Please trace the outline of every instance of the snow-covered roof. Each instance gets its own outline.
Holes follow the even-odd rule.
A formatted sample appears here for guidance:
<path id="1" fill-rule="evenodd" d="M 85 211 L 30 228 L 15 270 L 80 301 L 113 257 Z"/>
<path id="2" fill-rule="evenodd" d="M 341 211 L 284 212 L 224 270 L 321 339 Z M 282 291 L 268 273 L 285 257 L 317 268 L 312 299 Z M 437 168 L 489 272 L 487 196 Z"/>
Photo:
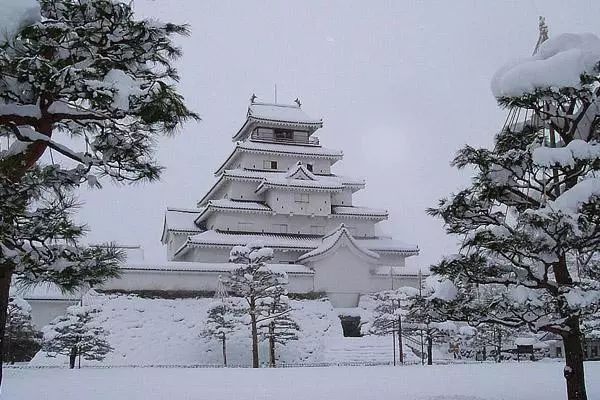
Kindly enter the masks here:
<path id="1" fill-rule="evenodd" d="M 298 261 L 306 261 L 326 256 L 329 253 L 336 251 L 340 246 L 345 245 L 347 246 L 358 255 L 375 260 L 379 259 L 379 255 L 372 251 L 364 247 L 355 240 L 345 226 L 342 224 L 336 230 L 323 237 L 322 241 L 317 248 L 299 257 Z"/>
<path id="2" fill-rule="evenodd" d="M 491 88 L 495 97 L 510 96 L 521 96 L 527 93 L 531 93 L 538 89 L 569 87 L 579 88 L 581 84 L 581 75 L 594 74 L 600 57 L 600 38 L 590 33 L 577 34 L 565 33 L 549 39 L 542 43 L 534 55 L 516 60 L 505 65 L 496 72 L 492 80 Z"/>
<path id="3" fill-rule="evenodd" d="M 227 248 L 240 245 L 244 246 L 250 243 L 259 243 L 267 247 L 278 249 L 287 249 L 301 251 L 311 251 L 321 245 L 323 236 L 315 235 L 282 234 L 266 233 L 236 233 L 211 230 L 210 230 L 188 237 L 187 242 L 183 244 L 181 248 L 176 251 L 175 256 L 189 247 L 222 247 Z M 362 247 L 375 252 L 390 252 L 402 254 L 408 256 L 418 254 L 419 250 L 416 246 L 406 244 L 386 237 L 362 238 L 353 238 Z"/>
<path id="4" fill-rule="evenodd" d="M 385 252 L 404 253 L 410 255 L 415 255 L 419 253 L 419 247 L 414 245 L 409 244 L 387 237 L 379 237 L 375 238 L 366 238 L 368 239 L 355 238 L 366 247 L 374 251 L 381 252 Z"/>
<path id="5" fill-rule="evenodd" d="M 237 142 L 233 150 L 227 158 L 215 173 L 215 175 L 219 175 L 232 164 L 235 159 L 243 152 L 263 154 L 275 154 L 289 156 L 297 158 L 323 158 L 337 161 L 343 159 L 343 151 L 326 148 L 319 146 L 292 144 L 281 144 L 275 143 L 255 142 L 251 141 Z"/>
<path id="6" fill-rule="evenodd" d="M 288 189 L 305 189 L 313 191 L 317 191 L 338 192 L 344 190 L 344 185 L 340 182 L 316 179 L 316 180 L 288 178 L 284 176 L 272 176 L 263 180 L 256 189 L 256 193 L 260 194 L 266 190 L 271 188 Z"/>
<path id="7" fill-rule="evenodd" d="M 304 112 L 298 104 L 285 104 L 263 103 L 254 102 L 248 107 L 247 118 L 243 126 L 233 137 L 234 141 L 246 138 L 255 126 L 261 125 L 272 126 L 282 126 L 294 128 L 305 129 L 312 133 L 323 125 L 322 119 L 316 119 L 309 116 Z"/>
<path id="8" fill-rule="evenodd" d="M 191 272 L 210 273 L 221 272 L 226 273 L 240 266 L 233 263 L 211 263 L 176 261 L 170 261 L 162 263 L 126 263 L 121 266 L 121 270 L 128 271 L 140 271 Z M 314 274 L 314 271 L 304 265 L 296 264 L 287 264 L 275 263 L 269 265 L 273 268 L 289 274 Z"/>
<path id="9" fill-rule="evenodd" d="M 369 218 L 384 219 L 388 217 L 388 211 L 383 209 L 370 208 L 366 207 L 352 206 L 332 206 L 332 215 L 355 216 Z"/>
<path id="10" fill-rule="evenodd" d="M 250 105 L 248 109 L 248 116 L 257 119 L 284 122 L 289 122 L 307 124 L 322 124 L 322 119 L 315 119 L 309 116 L 303 111 L 299 105 L 295 104 L 292 105 L 286 104 L 257 103 L 259 102 Z"/>
<path id="11" fill-rule="evenodd" d="M 259 202 L 249 201 L 238 201 L 226 199 L 218 199 L 214 200 L 208 200 L 208 201 L 200 214 L 196 218 L 195 222 L 198 223 L 206 219 L 214 210 L 224 210 L 236 212 L 258 212 L 262 213 L 267 212 L 267 213 L 272 212 L 271 208 L 264 204 Z"/>
<path id="12" fill-rule="evenodd" d="M 536 338 L 532 337 L 519 337 L 514 340 L 514 344 L 517 346 L 526 346 L 535 344 L 538 340 Z"/>
<path id="13" fill-rule="evenodd" d="M 194 209 L 176 208 L 168 207 L 165 216 L 161 240 L 164 242 L 167 232 L 170 231 L 184 233 L 191 233 L 200 232 L 201 230 L 194 222 L 203 210 L 198 208 Z"/>
<path id="14" fill-rule="evenodd" d="M 71 292 L 62 292 L 59 287 L 53 284 L 40 284 L 40 285 L 29 287 L 11 287 L 10 294 L 15 294 L 20 296 L 26 300 L 46 300 L 69 301 L 77 301 L 81 299 L 81 294 L 79 291 Z"/>
<path id="15" fill-rule="evenodd" d="M 423 277 L 429 275 L 429 270 L 426 268 L 422 268 L 414 266 L 378 266 L 372 271 L 373 275 L 381 277 L 389 277 L 390 273 L 394 276 L 418 276 L 420 270 Z"/>
<path id="16" fill-rule="evenodd" d="M 213 186 L 197 204 L 198 207 L 204 207 L 209 199 L 210 199 L 226 180 L 239 180 L 256 181 L 258 187 L 264 180 L 276 186 L 289 183 L 292 187 L 301 188 L 311 188 L 334 191 L 338 191 L 347 188 L 354 192 L 365 187 L 365 181 L 361 179 L 353 178 L 345 176 L 311 174 L 317 179 L 316 181 L 306 180 L 302 182 L 298 179 L 286 179 L 287 172 L 281 171 L 268 171 L 240 169 L 232 169 L 224 171 Z M 317 182 L 312 184 L 309 182 Z"/>

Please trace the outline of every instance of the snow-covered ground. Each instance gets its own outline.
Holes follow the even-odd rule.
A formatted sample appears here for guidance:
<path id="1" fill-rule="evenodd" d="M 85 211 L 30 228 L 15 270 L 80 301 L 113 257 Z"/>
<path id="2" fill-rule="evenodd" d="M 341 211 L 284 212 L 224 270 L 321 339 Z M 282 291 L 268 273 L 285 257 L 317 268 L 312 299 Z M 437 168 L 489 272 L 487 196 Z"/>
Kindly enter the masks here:
<path id="1" fill-rule="evenodd" d="M 84 296 L 84 304 L 97 306 L 101 310 L 97 317 L 104 328 L 109 331 L 108 341 L 114 349 L 102 363 L 82 361 L 83 365 L 155 366 L 160 365 L 220 365 L 222 361 L 220 342 L 199 336 L 205 324 L 207 308 L 213 300 L 209 298 L 189 299 L 150 299 L 124 295 L 106 295 L 96 294 Z M 334 363 L 391 363 L 393 359 L 393 337 L 368 336 L 360 338 L 344 338 L 338 313 L 346 313 L 350 310 L 336 311 L 327 299 L 318 300 L 290 301 L 293 310 L 292 315 L 300 325 L 299 340 L 289 342 L 284 346 L 277 346 L 278 363 L 295 364 Z M 228 365 L 251 365 L 250 334 L 246 326 L 227 339 Z M 31 365 L 67 365 L 69 359 L 65 356 L 50 358 L 41 352 L 32 360 Z M 373 304 L 365 303 L 362 309 L 352 309 L 365 322 L 369 321 Z M 268 356 L 266 343 L 261 343 L 260 356 L 264 363 Z M 407 348 L 405 352 L 407 360 L 417 362 L 416 356 Z"/>
<path id="2" fill-rule="evenodd" d="M 246 399 L 269 400 L 283 399 L 290 400 L 323 399 L 334 400 L 388 400 L 561 400 L 566 397 L 561 362 L 538 362 L 532 363 L 477 364 L 437 366 L 294 368 L 266 369 L 205 369 L 123 368 L 70 370 L 66 369 L 7 369 L 2 398 L 13 400 L 101 400 L 112 399 L 175 400 L 202 399 L 219 400 Z M 600 399 L 600 362 L 586 364 L 589 399 Z"/>

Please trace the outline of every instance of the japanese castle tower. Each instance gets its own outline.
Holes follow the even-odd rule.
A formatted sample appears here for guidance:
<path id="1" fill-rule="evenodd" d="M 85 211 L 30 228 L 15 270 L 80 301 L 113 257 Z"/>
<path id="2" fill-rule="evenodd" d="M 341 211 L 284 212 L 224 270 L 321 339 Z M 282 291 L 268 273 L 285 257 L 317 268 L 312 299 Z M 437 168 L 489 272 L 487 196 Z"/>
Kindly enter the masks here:
<path id="1" fill-rule="evenodd" d="M 234 148 L 215 172 L 216 181 L 194 208 L 167 208 L 161 242 L 166 246 L 169 263 L 153 266 L 129 263 L 123 267 L 123 277 L 107 284 L 109 289 L 138 290 L 215 291 L 219 277 L 236 267 L 228 262 L 232 246 L 258 243 L 274 250 L 273 267 L 289 274 L 289 292 L 308 294 L 312 292 L 325 293 L 335 307 L 356 307 L 361 294 L 408 285 L 418 285 L 417 272 L 405 268 L 405 258 L 418 254 L 418 248 L 387 237 L 376 235 L 375 224 L 388 218 L 387 210 L 358 206 L 353 203 L 353 194 L 366 186 L 364 180 L 334 174 L 331 167 L 343 158 L 343 151 L 322 147 L 316 133 L 323 125 L 322 120 L 311 118 L 301 109 L 299 101 L 293 105 L 260 103 L 251 101 L 243 126 L 233 136 Z"/>

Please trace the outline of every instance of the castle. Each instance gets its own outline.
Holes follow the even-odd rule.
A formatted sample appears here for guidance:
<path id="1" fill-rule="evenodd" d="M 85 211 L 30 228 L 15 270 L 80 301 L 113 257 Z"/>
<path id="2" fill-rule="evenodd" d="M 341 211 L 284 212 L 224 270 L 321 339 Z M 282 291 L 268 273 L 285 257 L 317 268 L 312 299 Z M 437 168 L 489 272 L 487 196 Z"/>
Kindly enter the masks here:
<path id="1" fill-rule="evenodd" d="M 290 293 L 310 296 L 325 294 L 336 309 L 357 307 L 360 295 L 401 286 L 418 286 L 419 270 L 406 267 L 405 258 L 419 254 L 418 247 L 376 233 L 376 224 L 389 218 L 386 210 L 355 205 L 353 199 L 354 193 L 365 188 L 365 180 L 334 174 L 331 167 L 343 158 L 343 151 L 323 147 L 316 134 L 323 125 L 322 120 L 309 117 L 298 103 L 292 104 L 270 104 L 251 101 L 243 125 L 233 136 L 234 148 L 215 172 L 216 182 L 193 208 L 170 208 L 166 210 L 161 241 L 166 248 L 168 262 L 146 264 L 141 256 L 137 262 L 131 255 L 137 249 L 128 249 L 128 262 L 122 266 L 122 277 L 107 282 L 101 289 L 126 292 L 160 292 L 183 293 L 214 292 L 220 277 L 236 267 L 229 262 L 229 252 L 234 245 L 259 244 L 274 249 L 274 257 L 272 267 L 288 274 Z"/>

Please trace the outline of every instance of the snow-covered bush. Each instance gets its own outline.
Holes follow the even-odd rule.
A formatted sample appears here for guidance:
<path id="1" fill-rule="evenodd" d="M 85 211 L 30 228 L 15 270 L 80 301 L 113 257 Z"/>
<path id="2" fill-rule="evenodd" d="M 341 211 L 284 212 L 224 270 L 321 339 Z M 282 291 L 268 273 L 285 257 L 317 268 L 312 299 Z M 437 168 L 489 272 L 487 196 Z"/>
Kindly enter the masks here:
<path id="1" fill-rule="evenodd" d="M 106 355 L 113 350 L 107 340 L 108 332 L 102 327 L 102 321 L 98 320 L 95 316 L 100 310 L 92 306 L 72 306 L 67 309 L 66 314 L 57 318 L 44 328 L 44 334 L 42 350 L 52 357 L 59 355 L 69 355 L 70 368 L 74 368 L 76 359 L 81 356 L 86 360 L 102 361 Z"/>
<path id="2" fill-rule="evenodd" d="M 41 346 L 42 333 L 34 328 L 31 317 L 31 307 L 25 300 L 18 296 L 14 296 L 10 298 L 7 312 L 7 319 L 6 328 L 3 340 L 3 356 L 6 361 L 12 363 L 17 362 L 28 361 L 37 353 Z"/>

